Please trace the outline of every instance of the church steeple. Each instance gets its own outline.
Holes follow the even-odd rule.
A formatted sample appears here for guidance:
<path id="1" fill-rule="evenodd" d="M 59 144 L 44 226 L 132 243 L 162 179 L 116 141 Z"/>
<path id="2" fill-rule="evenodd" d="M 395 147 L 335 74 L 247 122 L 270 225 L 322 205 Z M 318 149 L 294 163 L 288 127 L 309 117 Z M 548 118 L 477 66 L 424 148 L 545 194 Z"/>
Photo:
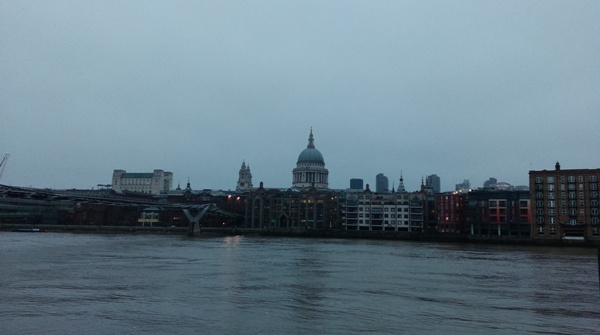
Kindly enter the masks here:
<path id="1" fill-rule="evenodd" d="M 397 191 L 397 192 L 402 193 L 402 192 L 406 192 L 405 189 L 403 182 L 403 180 L 402 171 L 401 174 L 399 185 Z"/>

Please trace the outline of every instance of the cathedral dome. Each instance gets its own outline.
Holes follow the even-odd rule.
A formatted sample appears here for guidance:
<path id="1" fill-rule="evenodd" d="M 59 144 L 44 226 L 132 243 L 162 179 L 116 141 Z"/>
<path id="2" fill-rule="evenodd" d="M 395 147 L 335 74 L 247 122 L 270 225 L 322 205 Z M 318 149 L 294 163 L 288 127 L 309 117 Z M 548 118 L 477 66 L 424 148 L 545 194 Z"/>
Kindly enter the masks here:
<path id="1" fill-rule="evenodd" d="M 298 157 L 297 164 L 306 163 L 312 163 L 325 164 L 323 157 L 320 151 L 314 147 L 314 140 L 312 132 L 312 128 L 309 137 L 309 142 L 307 148 L 302 151 Z"/>
<path id="2" fill-rule="evenodd" d="M 297 164 L 302 163 L 317 163 L 324 164 L 324 160 L 322 155 L 318 149 L 314 148 L 307 148 L 302 151 L 298 157 L 298 159 Z"/>
<path id="3" fill-rule="evenodd" d="M 299 154 L 297 162 L 297 167 L 292 170 L 293 177 L 292 188 L 305 188 L 312 187 L 322 189 L 328 189 L 328 171 L 325 167 L 323 156 L 320 151 L 315 148 L 313 135 L 311 127 L 307 148 L 305 149 Z"/>

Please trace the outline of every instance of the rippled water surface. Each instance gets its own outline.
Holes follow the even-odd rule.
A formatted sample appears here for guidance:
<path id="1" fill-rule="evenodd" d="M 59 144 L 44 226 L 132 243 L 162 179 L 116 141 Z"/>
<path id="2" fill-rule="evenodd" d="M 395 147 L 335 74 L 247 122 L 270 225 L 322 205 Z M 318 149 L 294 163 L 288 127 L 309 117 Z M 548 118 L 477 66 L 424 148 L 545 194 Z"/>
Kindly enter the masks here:
<path id="1" fill-rule="evenodd" d="M 92 235 L 1 232 L 0 237 L 0 334 L 365 334 L 597 334 L 600 330 L 600 298 L 596 249 L 441 244 L 412 242 L 245 237 L 190 238 L 179 236 L 147 235 Z"/>

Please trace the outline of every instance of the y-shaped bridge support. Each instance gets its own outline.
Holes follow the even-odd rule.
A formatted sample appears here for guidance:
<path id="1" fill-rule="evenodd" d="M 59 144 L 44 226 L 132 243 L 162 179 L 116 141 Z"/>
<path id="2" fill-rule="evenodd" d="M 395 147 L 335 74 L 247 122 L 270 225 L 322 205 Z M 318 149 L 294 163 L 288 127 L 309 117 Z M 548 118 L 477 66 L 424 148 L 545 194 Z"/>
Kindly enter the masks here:
<path id="1" fill-rule="evenodd" d="M 184 214 L 185 214 L 189 221 L 188 230 L 188 236 L 192 236 L 195 234 L 200 233 L 200 226 L 201 228 L 200 222 L 201 218 L 206 214 L 208 210 L 215 206 L 214 204 L 207 204 L 209 205 L 205 205 L 203 209 L 197 214 L 195 216 L 191 214 L 189 210 L 187 209 L 183 209 Z"/>

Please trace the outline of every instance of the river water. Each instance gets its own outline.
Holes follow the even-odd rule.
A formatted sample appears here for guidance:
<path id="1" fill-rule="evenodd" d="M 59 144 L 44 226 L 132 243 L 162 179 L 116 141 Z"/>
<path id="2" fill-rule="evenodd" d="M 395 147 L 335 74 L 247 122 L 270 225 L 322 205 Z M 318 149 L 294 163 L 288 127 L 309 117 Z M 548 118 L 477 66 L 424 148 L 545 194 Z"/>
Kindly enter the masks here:
<path id="1" fill-rule="evenodd" d="M 416 242 L 235 236 L 190 238 L 170 235 L 106 235 L 55 233 L 22 233 L 0 232 L 0 334 L 388 334 L 598 334 L 600 330 L 600 298 L 596 249 L 420 243 Z"/>

